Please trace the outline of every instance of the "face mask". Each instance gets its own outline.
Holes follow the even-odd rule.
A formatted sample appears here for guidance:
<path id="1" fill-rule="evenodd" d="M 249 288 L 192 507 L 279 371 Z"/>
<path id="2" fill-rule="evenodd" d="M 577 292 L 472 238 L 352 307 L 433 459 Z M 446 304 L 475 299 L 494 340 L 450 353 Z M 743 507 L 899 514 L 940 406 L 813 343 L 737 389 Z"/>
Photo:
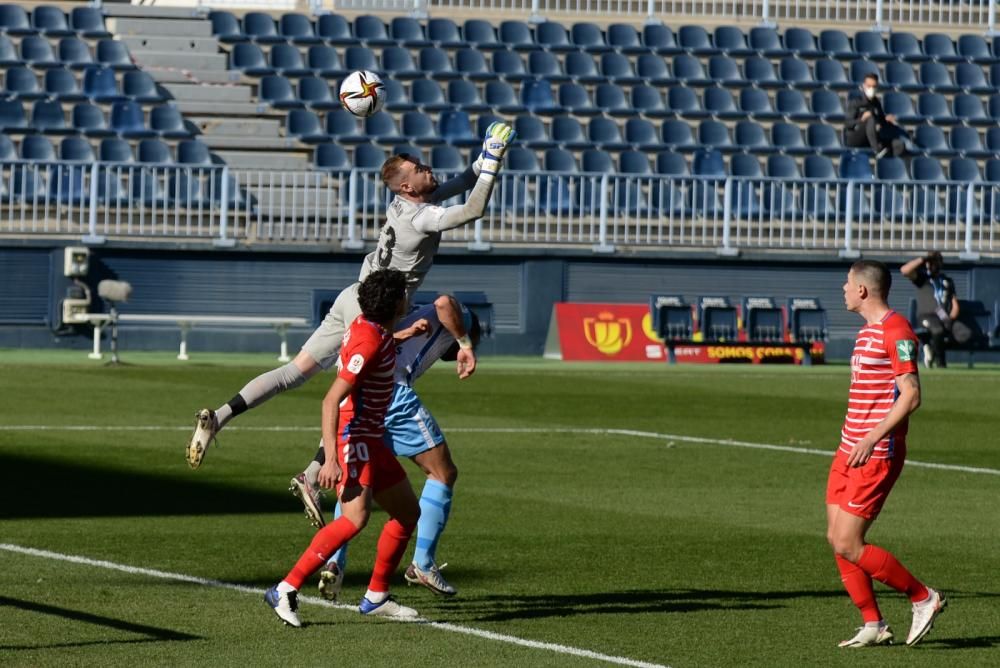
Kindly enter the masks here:
<path id="1" fill-rule="evenodd" d="M 869 99 L 875 98 L 876 89 L 873 87 L 866 87 L 863 89 L 865 96 Z"/>

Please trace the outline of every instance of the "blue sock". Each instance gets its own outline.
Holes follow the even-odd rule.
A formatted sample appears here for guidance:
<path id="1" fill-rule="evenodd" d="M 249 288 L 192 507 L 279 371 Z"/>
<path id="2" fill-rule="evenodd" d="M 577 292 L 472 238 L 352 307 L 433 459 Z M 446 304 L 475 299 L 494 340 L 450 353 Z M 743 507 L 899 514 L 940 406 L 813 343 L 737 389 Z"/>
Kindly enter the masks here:
<path id="1" fill-rule="evenodd" d="M 346 566 L 347 553 L 348 543 L 344 543 L 331 557 L 331 559 L 335 560 L 339 567 L 342 573 L 345 572 Z M 335 520 L 342 515 L 342 509 L 339 500 L 334 509 L 334 518 Z"/>
<path id="2" fill-rule="evenodd" d="M 419 568 L 426 570 L 434 564 L 437 545 L 446 525 L 450 511 L 453 491 L 450 487 L 434 480 L 428 479 L 424 485 L 420 501 L 421 516 L 418 523 L 414 556 L 414 561 Z"/>

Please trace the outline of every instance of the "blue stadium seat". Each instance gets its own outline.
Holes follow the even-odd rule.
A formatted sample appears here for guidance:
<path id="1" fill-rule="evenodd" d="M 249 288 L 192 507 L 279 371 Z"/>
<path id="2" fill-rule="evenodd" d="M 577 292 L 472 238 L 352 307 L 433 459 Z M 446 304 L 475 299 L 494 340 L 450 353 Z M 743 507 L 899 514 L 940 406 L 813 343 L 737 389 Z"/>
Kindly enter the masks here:
<path id="1" fill-rule="evenodd" d="M 650 48 L 643 44 L 640 36 L 635 27 L 629 24 L 620 23 L 616 23 L 608 26 L 606 33 L 608 45 L 615 49 L 619 52 L 625 54 L 644 54 L 648 52 Z"/>
<path id="2" fill-rule="evenodd" d="M 739 107 L 744 114 L 756 120 L 776 120 L 782 118 L 781 114 L 776 112 L 766 91 L 758 88 L 745 88 L 740 91 Z"/>
<path id="3" fill-rule="evenodd" d="M 707 118 L 709 116 L 708 112 L 704 110 L 698 97 L 692 89 L 685 86 L 675 86 L 668 89 L 667 98 L 667 108 L 676 115 L 689 119 Z"/>
<path id="4" fill-rule="evenodd" d="M 854 38 L 854 50 L 858 52 L 859 56 L 870 61 L 882 61 L 895 59 L 895 55 L 890 53 L 880 32 L 868 30 L 856 32 Z"/>
<path id="5" fill-rule="evenodd" d="M 46 96 L 34 72 L 26 67 L 13 67 L 6 70 L 4 77 L 4 88 L 3 93 L 8 97 L 24 100 L 35 100 Z"/>
<path id="6" fill-rule="evenodd" d="M 889 37 L 889 50 L 897 59 L 912 63 L 921 62 L 928 60 L 919 41 L 913 34 L 904 32 L 892 32 Z"/>
<path id="7" fill-rule="evenodd" d="M 354 18 L 353 31 L 354 37 L 358 38 L 361 42 L 367 46 L 381 47 L 394 45 L 395 41 L 389 37 L 388 32 L 384 23 L 380 17 L 372 15 L 362 15 Z"/>
<path id="8" fill-rule="evenodd" d="M 459 172 L 465 169 L 466 166 L 457 148 L 449 145 L 434 146 L 431 150 L 430 163 L 433 169 L 445 172 Z M 344 169 L 350 169 L 349 165 Z"/>
<path id="9" fill-rule="evenodd" d="M 728 56 L 722 55 L 716 55 L 709 58 L 708 74 L 716 83 L 726 87 L 740 87 L 750 84 L 744 78 L 736 62 Z"/>
<path id="10" fill-rule="evenodd" d="M 505 168 L 514 171 L 539 171 L 539 166 L 536 151 L 517 146 L 512 146 L 508 151 L 505 158 Z"/>
<path id="11" fill-rule="evenodd" d="M 953 127 L 950 133 L 949 139 L 952 150 L 958 153 L 963 157 L 969 157 L 979 159 L 983 159 L 995 157 L 993 153 L 985 148 L 982 142 L 979 132 L 976 128 L 964 126 Z"/>
<path id="12" fill-rule="evenodd" d="M 805 98 L 800 91 L 793 89 L 781 89 L 776 92 L 775 97 L 775 104 L 777 112 L 785 119 L 793 121 L 805 121 L 812 120 L 814 116 L 813 112 L 808 108 Z"/>
<path id="13" fill-rule="evenodd" d="M 898 90 L 906 92 L 917 92 L 925 90 L 924 86 L 917 79 L 913 67 L 910 63 L 901 61 L 891 61 L 886 64 L 885 79 L 887 84 Z"/>
<path id="14" fill-rule="evenodd" d="M 906 93 L 898 91 L 891 91 L 884 94 L 882 98 L 883 108 L 886 114 L 895 115 L 899 123 L 917 123 L 927 121 L 924 117 L 917 113 L 912 103 L 911 97 Z"/>
<path id="15" fill-rule="evenodd" d="M 8 182 L 10 187 L 4 191 L 2 178 L 0 181 L 0 191 L 3 201 L 10 202 L 22 202 L 36 204 L 44 199 L 46 184 L 46 167 L 38 165 L 12 168 L 12 174 Z"/>
<path id="16" fill-rule="evenodd" d="M 818 155 L 810 155 L 805 158 L 803 165 L 805 178 L 823 180 L 832 180 L 838 178 L 837 174 L 829 157 Z"/>
<path id="17" fill-rule="evenodd" d="M 310 19 L 306 16 L 302 14 L 292 13 L 286 13 L 279 18 L 278 30 L 279 34 L 286 40 L 295 44 L 306 45 L 321 44 L 323 40 L 316 33 L 313 25 Z"/>
<path id="18" fill-rule="evenodd" d="M 961 90 L 953 82 L 947 67 L 943 64 L 939 62 L 925 62 L 920 65 L 920 80 L 923 85 L 938 93 L 947 93 L 958 92 Z"/>
<path id="19" fill-rule="evenodd" d="M 747 37 L 739 27 L 728 26 L 720 26 L 715 29 L 713 43 L 715 48 L 731 56 L 736 56 L 741 57 L 755 54 L 757 50 L 748 46 Z"/>
<path id="20" fill-rule="evenodd" d="M 73 126 L 67 123 L 61 102 L 53 101 L 36 101 L 33 106 L 30 123 L 32 130 L 48 134 L 71 134 L 75 132 Z"/>
<path id="21" fill-rule="evenodd" d="M 773 123 L 771 130 L 771 142 L 779 151 L 792 155 L 804 155 L 814 152 L 804 142 L 800 128 L 795 124 L 784 122 Z"/>
<path id="22" fill-rule="evenodd" d="M 559 61 L 553 53 L 546 51 L 532 51 L 528 56 L 528 71 L 533 77 L 544 78 L 552 82 L 561 82 L 570 79 L 563 71 Z"/>
<path id="23" fill-rule="evenodd" d="M 855 84 L 848 80 L 842 64 L 836 60 L 828 58 L 823 58 L 816 61 L 815 68 L 815 79 L 820 83 L 834 90 L 849 90 L 854 88 Z"/>
<path id="24" fill-rule="evenodd" d="M 440 84 L 434 80 L 424 79 L 417 79 L 412 82 L 409 99 L 412 103 L 411 107 L 419 108 L 423 112 L 433 112 L 442 111 L 451 108 L 452 105 L 446 100 Z M 394 111 L 394 109 L 386 109 L 389 111 Z"/>
<path id="25" fill-rule="evenodd" d="M 698 129 L 698 140 L 700 144 L 708 148 L 723 152 L 734 152 L 740 150 L 732 141 L 728 128 L 722 122 L 711 120 L 706 120 L 701 122 Z"/>
<path id="26" fill-rule="evenodd" d="M 90 142 L 81 137 L 75 136 L 66 137 L 60 142 L 59 151 L 59 159 L 63 161 L 72 162 L 82 162 L 89 163 L 96 162 L 96 156 Z"/>
<path id="27" fill-rule="evenodd" d="M 216 10 L 209 13 L 209 19 L 212 25 L 212 33 L 215 38 L 221 42 L 229 44 L 248 41 L 249 37 L 245 34 L 239 21 L 233 14 L 227 11 L 220 11 Z"/>
<path id="28" fill-rule="evenodd" d="M 495 79 L 497 75 L 488 67 L 482 53 L 475 49 L 465 48 L 457 51 L 455 57 L 455 68 L 458 73 L 471 80 L 486 80 Z"/>
<path id="29" fill-rule="evenodd" d="M 679 28 L 677 33 L 678 45 L 688 53 L 695 55 L 712 55 L 719 52 L 712 43 L 709 35 L 705 28 L 697 25 L 686 25 Z"/>
<path id="30" fill-rule="evenodd" d="M 804 161 L 804 176 L 811 181 L 804 189 L 803 198 L 803 210 L 805 215 L 811 217 L 823 220 L 833 217 L 836 212 L 833 202 L 833 198 L 839 186 L 833 182 L 838 178 L 829 157 L 822 155 L 807 155 Z"/>
<path id="31" fill-rule="evenodd" d="M 594 24 L 590 23 L 575 23 L 570 30 L 570 40 L 577 48 L 589 53 L 601 53 L 612 50 L 612 47 L 608 45 L 600 28 Z"/>
<path id="32" fill-rule="evenodd" d="M 473 133 L 468 114 L 463 111 L 447 111 L 442 113 L 439 119 L 439 134 L 446 142 L 458 146 L 475 146 L 482 143 L 482 139 Z"/>
<path id="33" fill-rule="evenodd" d="M 814 79 L 812 71 L 806 61 L 794 56 L 790 56 L 782 59 L 779 65 L 779 78 L 791 86 L 797 89 L 811 89 L 819 87 L 821 84 Z"/>
<path id="34" fill-rule="evenodd" d="M 563 83 L 559 89 L 559 105 L 566 109 L 571 114 L 577 116 L 588 116 L 601 113 L 601 110 L 594 105 L 589 95 L 584 87 L 578 84 L 572 83 Z"/>
<path id="35" fill-rule="evenodd" d="M 333 13 L 328 14 L 323 14 L 318 17 L 316 27 L 317 35 L 323 39 L 326 44 L 336 46 L 355 45 L 360 43 L 360 39 L 354 36 L 351 26 L 347 21 L 343 15 Z"/>
<path id="36" fill-rule="evenodd" d="M 97 42 L 96 53 L 96 63 L 118 70 L 126 70 L 136 68 L 124 43 L 122 42 L 110 39 L 104 39 Z"/>
<path id="37" fill-rule="evenodd" d="M 562 52 L 575 51 L 578 47 L 570 41 L 568 32 L 562 23 L 546 21 L 537 25 L 535 29 L 535 37 L 539 45 L 548 50 L 554 52 Z"/>
<path id="38" fill-rule="evenodd" d="M 57 202 L 65 205 L 78 206 L 89 199 L 89 191 L 85 186 L 85 177 L 89 170 L 86 165 L 64 164 L 53 167 L 49 174 L 47 198 L 49 202 Z"/>
<path id="39" fill-rule="evenodd" d="M 526 68 L 523 60 L 519 54 L 513 51 L 505 50 L 495 50 L 492 55 L 492 59 L 493 71 L 499 76 L 509 81 L 520 81 L 528 76 Z"/>
<path id="40" fill-rule="evenodd" d="M 877 64 L 873 62 L 865 60 L 856 60 L 850 63 L 850 77 L 855 85 L 861 85 L 865 77 L 869 74 L 875 74 L 879 81 L 884 80 Z"/>
<path id="41" fill-rule="evenodd" d="M 591 145 L 578 119 L 571 116 L 558 116 L 553 119 L 552 128 L 552 140 L 558 144 L 561 149 L 568 150 L 583 150 L 589 148 Z"/>
<path id="42" fill-rule="evenodd" d="M 367 70 L 379 73 L 381 69 L 374 52 L 366 46 L 348 46 L 345 52 L 345 65 L 348 70 Z"/>
<path id="43" fill-rule="evenodd" d="M 1000 154 L 1000 127 L 996 126 L 991 126 L 986 131 L 986 146 L 991 155 L 989 157 L 993 157 Z"/>
<path id="44" fill-rule="evenodd" d="M 89 137 L 107 137 L 116 134 L 109 127 L 103 112 L 99 107 L 91 103 L 81 102 L 74 106 L 72 114 L 72 125 L 78 133 L 82 133 Z M 0 125 L 3 125 L 2 119 Z"/>
<path id="45" fill-rule="evenodd" d="M 325 134 L 342 144 L 357 144 L 370 143 L 371 139 L 364 130 L 364 121 L 355 117 L 344 109 L 338 109 L 327 113 L 325 120 Z M 312 124 L 310 119 L 304 119 L 306 128 L 312 130 Z M 300 112 L 294 111 L 289 114 L 289 121 L 291 121 L 291 114 Z M 317 138 L 317 141 L 325 141 L 329 139 Z"/>
<path id="46" fill-rule="evenodd" d="M 314 71 L 303 60 L 300 50 L 292 44 L 280 43 L 271 46 L 269 54 L 269 63 L 272 70 L 284 76 L 291 77 L 298 77 L 311 75 Z"/>
<path id="47" fill-rule="evenodd" d="M 634 118 L 626 120 L 624 131 L 624 136 L 625 142 L 629 144 L 635 149 L 642 151 L 655 151 L 665 148 L 655 128 L 650 121 L 644 119 Z"/>
<path id="48" fill-rule="evenodd" d="M 905 185 L 910 181 L 906 165 L 902 159 L 893 157 L 885 157 L 876 161 L 876 176 L 879 181 L 890 182 L 877 187 L 874 203 L 877 215 L 894 219 L 903 219 L 907 216 L 909 209 L 904 193 Z"/>
<path id="49" fill-rule="evenodd" d="M 764 88 L 784 88 L 787 84 L 779 79 L 770 60 L 757 56 L 751 56 L 746 59 L 744 63 L 744 76 L 746 80 L 756 86 Z"/>
<path id="50" fill-rule="evenodd" d="M 504 81 L 492 81 L 487 83 L 485 90 L 485 101 L 496 113 L 505 114 L 518 114 L 526 112 L 510 84 Z"/>
<path id="51" fill-rule="evenodd" d="M 30 35 L 25 37 L 21 40 L 20 47 L 20 59 L 29 65 L 35 68 L 46 68 L 63 66 L 55 55 L 49 42 L 46 38 L 34 35 Z"/>
<path id="52" fill-rule="evenodd" d="M 989 46 L 983 37 L 975 34 L 963 34 L 958 37 L 958 53 L 970 62 L 978 64 L 986 64 L 994 62 L 994 57 L 990 50 Z"/>
<path id="53" fill-rule="evenodd" d="M 122 80 L 122 91 L 125 96 L 139 103 L 160 103 L 166 101 L 167 97 L 149 74 L 140 70 L 131 70 L 124 73 Z"/>
<path id="54" fill-rule="evenodd" d="M 416 111 L 412 111 L 404 114 L 402 118 L 401 127 L 402 134 L 410 141 L 422 146 L 431 146 L 443 143 L 430 117 L 423 113 Z"/>
<path id="55" fill-rule="evenodd" d="M 551 83 L 545 79 L 536 79 L 530 78 L 523 81 L 521 87 L 521 103 L 531 114 L 547 115 L 560 114 L 566 111 L 559 106 L 553 93 Z"/>
<path id="56" fill-rule="evenodd" d="M 671 55 L 682 53 L 683 49 L 679 45 L 672 29 L 664 24 L 652 23 L 643 25 L 642 34 L 642 43 L 650 50 L 659 55 Z"/>
<path id="57" fill-rule="evenodd" d="M 439 48 L 456 48 L 465 47 L 467 43 L 461 36 L 457 24 L 452 19 L 435 17 L 428 20 L 426 33 L 427 39 Z"/>
<path id="58" fill-rule="evenodd" d="M 133 202 L 142 203 L 149 207 L 164 209 L 168 207 L 169 199 L 164 180 L 164 169 L 155 167 L 130 170 L 131 192 L 131 198 Z"/>
<path id="59" fill-rule="evenodd" d="M 677 119 L 664 121 L 661 127 L 661 136 L 663 144 L 675 151 L 688 152 L 694 151 L 699 148 L 699 144 L 695 141 L 690 125 L 685 121 Z"/>
<path id="60" fill-rule="evenodd" d="M 988 102 L 988 114 L 994 122 L 1000 123 L 1000 93 L 991 95 Z"/>
<path id="61" fill-rule="evenodd" d="M 565 73 L 577 83 L 584 84 L 599 83 L 604 81 L 604 77 L 598 72 L 597 66 L 592 56 L 586 53 L 577 51 L 573 51 L 566 54 L 565 61 Z"/>
<path id="62" fill-rule="evenodd" d="M 616 122 L 610 119 L 601 117 L 595 117 L 589 121 L 587 130 L 589 139 L 592 145 L 606 151 L 619 151 L 628 149 L 629 145 L 623 138 Z"/>
<path id="63" fill-rule="evenodd" d="M 197 140 L 184 140 L 178 143 L 177 152 L 177 162 L 181 164 L 200 165 L 209 165 L 213 164 L 212 157 L 208 146 Z"/>
<path id="64" fill-rule="evenodd" d="M 923 117 L 938 125 L 952 125 L 961 121 L 954 117 L 945 97 L 938 93 L 922 93 L 918 96 L 917 105 L 917 112 Z"/>
<path id="65" fill-rule="evenodd" d="M 354 164 L 359 168 L 380 168 L 387 158 L 385 149 L 368 144 L 360 144 L 354 150 Z"/>
<path id="66" fill-rule="evenodd" d="M 821 118 L 828 123 L 842 123 L 845 118 L 845 114 L 840 95 L 830 90 L 821 89 L 813 91 L 811 98 L 811 107 L 813 114 Z"/>
<path id="67" fill-rule="evenodd" d="M 954 43 L 949 35 L 938 33 L 930 33 L 925 35 L 923 40 L 924 52 L 930 58 L 941 63 L 953 63 L 965 61 L 965 57 L 958 54 Z"/>
<path id="68" fill-rule="evenodd" d="M 303 108 L 303 104 L 294 91 L 288 79 L 283 76 L 269 75 L 261 79 L 258 93 L 260 100 L 277 109 Z"/>
<path id="69" fill-rule="evenodd" d="M 847 35 L 840 30 L 828 29 L 820 32 L 818 42 L 820 50 L 829 58 L 852 60 L 857 57 L 857 55 Z"/>
<path id="70" fill-rule="evenodd" d="M 733 180 L 730 189 L 730 203 L 732 214 L 741 219 L 752 219 L 760 217 L 763 209 L 758 191 L 760 184 L 744 179 L 763 179 L 763 172 L 757 157 L 743 153 L 732 155 L 730 162 L 730 172 L 733 176 L 746 178 Z"/>
<path id="71" fill-rule="evenodd" d="M 494 27 L 488 22 L 484 20 L 475 19 L 465 20 L 463 27 L 463 32 L 464 40 L 473 45 L 480 50 L 488 50 L 505 48 L 504 43 L 498 40 Z"/>
<path id="72" fill-rule="evenodd" d="M 723 206 L 720 200 L 719 191 L 726 176 L 726 169 L 722 155 L 718 150 L 710 149 L 701 149 L 694 154 L 692 162 L 692 175 L 706 177 L 702 179 L 695 179 L 692 191 L 692 202 L 694 213 L 699 216 L 710 217 L 721 217 L 723 210 Z"/>
<path id="73" fill-rule="evenodd" d="M 492 108 L 484 102 L 477 87 L 472 82 L 462 79 L 449 81 L 447 89 L 447 103 L 452 106 L 470 112 L 481 112 L 488 111 Z"/>
<path id="74" fill-rule="evenodd" d="M 176 207 L 191 209 L 203 209 L 211 206 L 211 200 L 203 184 L 203 177 L 208 171 L 196 168 L 172 169 L 169 175 L 166 193 L 170 202 Z"/>
<path id="75" fill-rule="evenodd" d="M 658 86 L 671 85 L 675 83 L 675 79 L 671 73 L 666 60 L 660 55 L 649 53 L 644 53 L 639 55 L 637 59 L 636 70 L 637 76 L 644 80 L 651 85 Z"/>
<path id="76" fill-rule="evenodd" d="M 24 65 L 14 47 L 13 43 L 7 35 L 0 34 L 0 66 L 4 67 L 19 66 Z"/>
<path id="77" fill-rule="evenodd" d="M 573 154 L 566 150 L 558 148 L 553 148 L 545 151 L 543 161 L 543 167 L 545 171 L 564 172 L 574 172 L 578 170 L 578 166 Z"/>
<path id="78" fill-rule="evenodd" d="M 174 107 L 163 105 L 152 108 L 150 112 L 150 130 L 161 138 L 174 139 L 186 139 L 197 133 L 192 129 L 194 125 L 185 122 L 180 112 Z"/>
<path id="79" fill-rule="evenodd" d="M 101 67 L 85 69 L 83 80 L 83 92 L 86 97 L 100 103 L 109 103 L 125 99 L 124 95 L 119 91 L 115 73 L 111 68 Z"/>
<path id="80" fill-rule="evenodd" d="M 972 184 L 981 183 L 983 180 L 976 161 L 968 158 L 954 158 L 949 162 L 948 177 L 950 181 Z M 968 190 L 964 188 L 960 189 L 952 187 L 949 191 L 947 200 L 949 211 L 961 217 L 965 216 L 970 212 L 975 218 L 981 215 L 979 204 L 974 198 L 970 209 L 968 195 Z"/>
<path id="81" fill-rule="evenodd" d="M 348 71 L 343 65 L 337 52 L 333 47 L 322 45 L 315 45 L 309 47 L 307 51 L 306 66 L 314 75 L 326 78 L 339 79 L 347 75 Z"/>
<path id="82" fill-rule="evenodd" d="M 611 173 L 615 172 L 615 168 L 612 157 L 605 151 L 593 149 L 588 149 L 583 152 L 582 157 L 582 171 L 589 173 Z"/>
<path id="83" fill-rule="evenodd" d="M 800 58 L 816 58 L 823 55 L 812 32 L 807 29 L 794 27 L 796 28 L 788 28 L 784 33 L 784 45 L 787 50 L 793 53 Z"/>
<path id="84" fill-rule="evenodd" d="M 940 161 L 933 158 L 923 156 L 919 156 L 912 161 L 912 168 L 913 180 L 923 182 L 934 182 L 946 180 L 944 174 Z"/>
<path id="85" fill-rule="evenodd" d="M 868 152 L 860 151 L 847 151 L 841 156 L 839 170 L 839 177 L 843 179 L 871 181 L 874 177 L 870 161 L 870 156 Z"/>
<path id="86" fill-rule="evenodd" d="M 129 163 L 135 161 L 130 145 L 124 140 L 114 137 L 101 140 L 99 148 L 99 157 L 101 162 L 122 163 Z"/>
<path id="87" fill-rule="evenodd" d="M 275 23 L 270 15 L 262 12 L 250 12 L 243 16 L 243 33 L 249 38 L 258 43 L 267 44 L 284 42 L 285 38 L 278 33 Z"/>
<path id="88" fill-rule="evenodd" d="M 388 46 L 383 49 L 381 56 L 381 69 L 391 77 L 402 80 L 419 78 L 424 76 L 425 71 L 417 66 L 412 57 L 409 49 L 395 46 Z"/>
<path id="89" fill-rule="evenodd" d="M 137 160 L 141 163 L 174 163 L 168 145 L 157 139 L 143 139 L 138 143 Z"/>
<path id="90" fill-rule="evenodd" d="M 628 85 L 642 82 L 642 78 L 637 76 L 634 71 L 630 60 L 625 55 L 618 53 L 611 52 L 600 55 L 600 71 L 605 78 L 619 85 Z"/>
<path id="91" fill-rule="evenodd" d="M 37 32 L 30 24 L 28 13 L 19 5 L 5 4 L 0 6 L 0 32 L 12 35 L 31 35 Z"/>
<path id="92" fill-rule="evenodd" d="M 87 99 L 80 89 L 75 76 L 67 69 L 60 68 L 46 70 L 44 77 L 44 93 L 50 98 L 64 103 L 82 101 Z"/>
<path id="93" fill-rule="evenodd" d="M 812 123 L 806 129 L 806 137 L 808 145 L 815 151 L 827 155 L 837 155 L 843 152 L 843 147 L 841 143 L 839 129 L 825 123 Z"/>
<path id="94" fill-rule="evenodd" d="M 292 137 L 305 143 L 319 143 L 329 141 L 330 137 L 321 124 L 318 116 L 312 111 L 300 109 L 291 109 L 286 118 L 286 136 Z M 338 112 L 332 112 L 327 118 L 328 124 L 330 118 Z"/>
<path id="95" fill-rule="evenodd" d="M 795 160 L 787 155 L 772 155 L 767 158 L 766 169 L 766 175 L 776 181 L 764 184 L 762 198 L 765 209 L 769 214 L 783 220 L 796 219 L 802 215 L 801 204 L 801 196 L 802 186 L 788 181 L 795 181 L 801 178 L 801 174 Z"/>
<path id="96" fill-rule="evenodd" d="M 614 186 L 614 196 L 613 200 L 615 208 L 629 215 L 647 215 L 653 208 L 651 198 L 654 202 L 657 198 L 657 189 L 650 180 L 636 179 L 630 179 L 626 181 L 617 181 Z M 652 173 L 647 155 L 643 152 L 637 151 L 623 151 L 619 157 L 619 173 L 633 175 L 651 175 Z M 649 190 L 645 191 L 643 186 L 649 186 Z"/>
<path id="97" fill-rule="evenodd" d="M 1000 158 L 992 158 L 986 161 L 985 170 L 985 181 L 992 183 L 1000 183 Z M 0 159 L 3 159 L 3 151 L 0 149 Z"/>
<path id="98" fill-rule="evenodd" d="M 961 62 L 956 65 L 955 74 L 955 84 L 967 93 L 988 94 L 993 92 L 994 88 L 987 81 L 982 66 L 976 63 L 970 62 Z"/>
<path id="99" fill-rule="evenodd" d="M 690 171 L 687 162 L 683 155 L 670 150 L 665 150 L 657 153 L 655 161 L 655 172 L 659 174 L 677 176 L 690 176 Z"/>
<path id="100" fill-rule="evenodd" d="M 57 158 L 54 146 L 48 138 L 38 135 L 28 135 L 21 141 L 21 159 L 26 160 L 44 162 L 55 162 Z"/>
<path id="101" fill-rule="evenodd" d="M 68 24 L 67 18 L 61 8 L 43 5 L 34 7 L 31 17 L 31 26 L 38 32 L 48 37 L 58 37 L 67 36 L 75 34 Z"/>
<path id="102" fill-rule="evenodd" d="M 393 146 L 405 142 L 408 138 L 402 134 L 395 120 L 392 115 L 383 111 L 375 114 L 365 119 L 364 123 L 365 127 L 364 134 L 377 143 L 387 146 Z"/>
<path id="103" fill-rule="evenodd" d="M 503 20 L 498 27 L 498 38 L 502 42 L 509 48 L 519 51 L 532 51 L 540 48 L 536 42 L 531 30 L 528 25 L 521 21 L 511 20 Z"/>
<path id="104" fill-rule="evenodd" d="M 579 200 L 583 211 L 588 213 L 600 211 L 602 200 L 606 201 L 608 194 L 600 189 L 601 180 L 598 178 L 585 178 L 580 189 Z M 615 168 L 611 156 L 606 152 L 594 149 L 588 149 L 582 153 L 582 172 L 588 174 L 614 174 Z"/>
<path id="105" fill-rule="evenodd" d="M 750 50 L 762 56 L 771 58 L 788 56 L 791 51 L 782 44 L 780 36 L 774 28 L 757 26 L 751 29 L 748 36 L 748 41 Z"/>
<path id="106" fill-rule="evenodd" d="M 674 77 L 677 81 L 689 86 L 707 86 L 713 83 L 710 77 L 708 77 L 699 59 L 689 54 L 680 54 L 673 57 L 672 69 Z"/>
<path id="107" fill-rule="evenodd" d="M 637 85 L 632 87 L 631 92 L 631 107 L 637 112 L 645 116 L 652 118 L 664 118 L 672 115 L 672 112 L 665 106 L 663 98 L 658 89 L 652 86 L 642 85 Z"/>
<path id="108" fill-rule="evenodd" d="M 273 74 L 274 70 L 269 66 L 259 46 L 251 43 L 236 43 L 233 48 L 230 55 L 230 68 L 240 70 L 247 75 L 252 76 L 259 76 Z"/>
<path id="109" fill-rule="evenodd" d="M 794 159 L 790 156 L 782 154 L 776 154 L 768 156 L 766 164 L 766 175 L 771 178 L 790 179 L 797 179 L 802 177 L 798 166 Z"/>
<path id="110" fill-rule="evenodd" d="M 562 149 L 550 149 L 545 152 L 543 164 L 545 171 L 558 173 L 558 176 L 552 175 L 539 180 L 536 198 L 543 210 L 554 215 L 568 215 L 573 209 L 573 200 L 569 185 L 570 179 L 561 175 L 567 172 L 573 174 L 579 171 L 576 161 L 572 154 Z"/>
<path id="111" fill-rule="evenodd" d="M 735 127 L 734 136 L 734 143 L 742 150 L 762 155 L 772 153 L 777 150 L 768 140 L 761 125 L 752 121 L 744 120 L 738 122 Z"/>
<path id="112" fill-rule="evenodd" d="M 70 11 L 69 18 L 69 24 L 74 32 L 87 38 L 94 39 L 111 37 L 111 33 L 105 28 L 104 18 L 102 9 L 93 7 L 75 7 Z"/>
<path id="113" fill-rule="evenodd" d="M 631 107 L 621 87 L 612 83 L 602 83 L 597 86 L 595 93 L 595 105 L 605 113 L 614 116 L 630 116 L 636 113 Z"/>
<path id="114" fill-rule="evenodd" d="M 391 19 L 389 26 L 389 37 L 401 46 L 409 48 L 418 48 L 432 46 L 432 41 L 425 36 L 423 26 L 415 19 L 411 17 L 398 16 Z"/>
<path id="115" fill-rule="evenodd" d="M 743 112 L 737 108 L 735 101 L 729 89 L 718 86 L 712 86 L 704 89 L 703 93 L 704 107 L 707 112 L 714 118 L 719 119 L 734 119 L 743 117 Z"/>
<path id="116" fill-rule="evenodd" d="M 948 146 L 941 128 L 931 125 L 917 125 L 914 137 L 914 141 L 927 155 L 938 156 L 950 154 L 952 149 Z"/>
<path id="117" fill-rule="evenodd" d="M 309 109 L 322 111 L 334 109 L 340 107 L 340 101 L 332 92 L 329 83 L 324 79 L 317 77 L 304 77 L 298 80 L 297 98 Z M 293 108 L 302 105 L 293 105 Z"/>

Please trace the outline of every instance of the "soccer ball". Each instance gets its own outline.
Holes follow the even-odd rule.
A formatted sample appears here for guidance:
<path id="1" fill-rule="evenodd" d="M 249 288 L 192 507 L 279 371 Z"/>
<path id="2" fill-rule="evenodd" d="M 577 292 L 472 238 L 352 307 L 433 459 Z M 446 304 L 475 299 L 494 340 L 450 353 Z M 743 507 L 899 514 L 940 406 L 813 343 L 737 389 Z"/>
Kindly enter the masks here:
<path id="1" fill-rule="evenodd" d="M 381 110 L 384 104 L 386 95 L 384 84 L 378 75 L 372 71 L 354 71 L 344 79 L 340 88 L 340 101 L 347 110 L 358 117 L 369 117 Z"/>

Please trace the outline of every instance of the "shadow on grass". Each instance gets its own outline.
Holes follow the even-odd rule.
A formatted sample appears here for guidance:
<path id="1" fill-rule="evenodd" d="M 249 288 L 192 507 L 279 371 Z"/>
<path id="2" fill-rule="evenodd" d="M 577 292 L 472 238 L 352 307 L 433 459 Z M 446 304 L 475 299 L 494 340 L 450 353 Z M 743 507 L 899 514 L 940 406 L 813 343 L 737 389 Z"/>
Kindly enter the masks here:
<path id="1" fill-rule="evenodd" d="M 0 488 L 0 519 L 55 517 L 59 518 L 176 515 L 281 513 L 297 511 L 301 506 L 284 491 L 266 492 L 198 480 L 195 474 L 186 479 L 181 476 L 161 476 L 80 464 L 70 464 L 49 459 L 12 456 L 7 453 L 0 455 L 0 470 L 4 471 L 5 482 Z M 177 470 L 186 472 L 186 466 L 181 459 Z"/>
<path id="2" fill-rule="evenodd" d="M 950 638 L 924 639 L 919 644 L 920 647 L 926 647 L 930 649 L 944 649 L 948 650 L 959 649 L 988 649 L 1000 647 L 1000 635 L 984 636 L 964 638 Z"/>
<path id="3" fill-rule="evenodd" d="M 150 642 L 201 640 L 201 637 L 177 631 L 130 622 L 76 610 L 29 601 L 0 596 L 0 607 L 10 607 L 22 610 L 95 625 L 110 629 L 143 635 L 148 637 L 125 640 L 100 640 L 44 644 L 8 645 L 0 645 L 0 650 L 32 650 L 77 647 L 92 645 L 117 644 L 130 644 Z"/>

